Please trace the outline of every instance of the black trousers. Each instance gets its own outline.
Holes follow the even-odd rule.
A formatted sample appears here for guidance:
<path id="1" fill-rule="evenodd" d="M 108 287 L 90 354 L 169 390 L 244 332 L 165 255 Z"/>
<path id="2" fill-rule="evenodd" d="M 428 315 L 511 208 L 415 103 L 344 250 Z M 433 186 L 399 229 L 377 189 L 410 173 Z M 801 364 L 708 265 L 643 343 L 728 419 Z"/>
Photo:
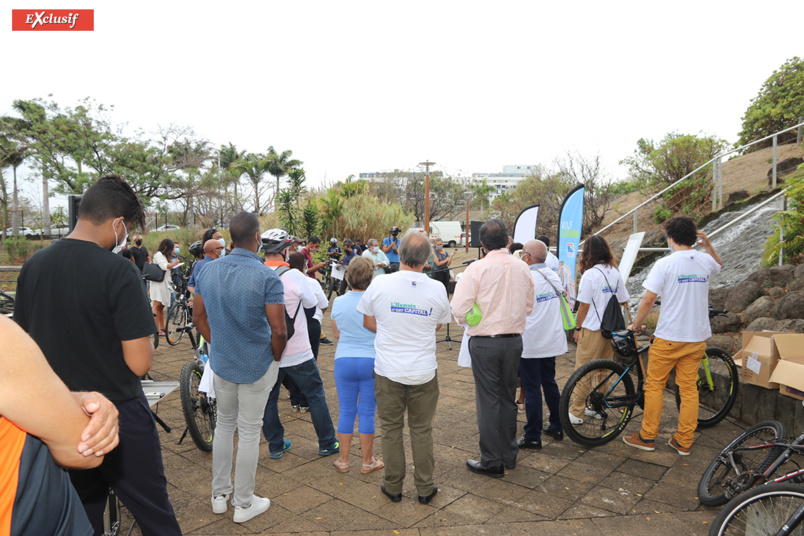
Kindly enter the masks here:
<path id="1" fill-rule="evenodd" d="M 502 464 L 508 467 L 515 466 L 518 449 L 516 437 L 517 423 L 516 390 L 518 372 L 523 346 L 522 337 L 496 338 L 471 337 L 469 347 L 476 390 L 476 408 L 480 439 L 481 463 L 486 467 L 496 467 Z"/>
<path id="2" fill-rule="evenodd" d="M 169 501 L 161 453 L 161 448 L 155 422 L 146 397 L 142 394 L 137 398 L 116 404 L 119 414 L 119 446 L 108 454 L 100 466 L 89 470 L 69 470 L 70 477 L 85 509 L 96 536 L 103 535 L 103 515 L 110 486 L 135 518 L 144 536 L 178 535 L 182 534 L 173 509 Z"/>

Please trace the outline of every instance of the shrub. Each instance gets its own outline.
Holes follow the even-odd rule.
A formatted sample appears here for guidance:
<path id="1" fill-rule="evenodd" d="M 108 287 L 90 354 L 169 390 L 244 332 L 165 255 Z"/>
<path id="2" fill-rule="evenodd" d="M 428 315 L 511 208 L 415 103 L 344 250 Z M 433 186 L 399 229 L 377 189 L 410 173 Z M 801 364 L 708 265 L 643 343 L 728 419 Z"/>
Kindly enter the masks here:
<path id="1" fill-rule="evenodd" d="M 19 236 L 13 237 L 13 236 L 6 239 L 6 248 L 9 258 L 12 262 L 23 263 L 35 252 L 42 248 L 42 244 L 40 242 L 28 241 L 25 237 Z"/>
<path id="2" fill-rule="evenodd" d="M 804 261 L 804 177 L 789 179 L 788 198 L 788 210 L 778 212 L 773 217 L 777 223 L 774 232 L 766 241 L 763 256 L 763 266 L 772 266 L 778 262 L 781 249 L 784 245 L 783 263 L 797 264 Z M 780 230 L 784 231 L 784 243 L 780 242 Z M 798 167 L 804 170 L 804 165 Z"/>

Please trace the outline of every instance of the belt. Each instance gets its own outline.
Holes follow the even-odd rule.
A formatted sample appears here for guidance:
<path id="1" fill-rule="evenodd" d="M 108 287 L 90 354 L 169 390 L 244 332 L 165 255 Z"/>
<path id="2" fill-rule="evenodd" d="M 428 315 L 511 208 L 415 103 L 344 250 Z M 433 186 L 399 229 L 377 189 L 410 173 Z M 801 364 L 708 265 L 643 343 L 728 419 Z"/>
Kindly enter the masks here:
<path id="1" fill-rule="evenodd" d="M 520 334 L 496 334 L 494 335 L 481 335 L 473 336 L 471 337 L 478 338 L 512 338 L 519 337 L 522 335 Z"/>

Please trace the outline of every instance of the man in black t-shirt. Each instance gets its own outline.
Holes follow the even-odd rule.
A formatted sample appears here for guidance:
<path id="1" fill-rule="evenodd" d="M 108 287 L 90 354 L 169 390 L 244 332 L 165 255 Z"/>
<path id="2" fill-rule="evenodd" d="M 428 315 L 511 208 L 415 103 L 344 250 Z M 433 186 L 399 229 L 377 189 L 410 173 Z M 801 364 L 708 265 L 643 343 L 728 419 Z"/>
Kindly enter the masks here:
<path id="1" fill-rule="evenodd" d="M 134 246 L 128 249 L 131 251 L 136 265 L 139 270 L 142 271 L 145 263 L 150 261 L 150 256 L 148 251 L 146 247 L 142 245 L 142 237 L 138 234 L 134 239 Z"/>
<path id="2" fill-rule="evenodd" d="M 96 533 L 103 533 L 103 514 L 110 486 L 140 525 L 143 535 L 179 535 L 181 531 L 168 498 L 159 440 L 154 420 L 141 386 L 140 377 L 150 370 L 154 350 L 150 339 L 156 328 L 139 273 L 134 264 L 118 254 L 132 225 L 144 226 L 143 206 L 129 185 L 117 175 L 106 175 L 83 194 L 78 222 L 70 235 L 37 252 L 22 268 L 18 280 L 14 319 L 37 342 L 54 371 L 72 391 L 96 390 L 107 396 L 119 409 L 119 448 L 108 454 L 99 468 L 83 471 L 70 471 L 70 477 Z"/>

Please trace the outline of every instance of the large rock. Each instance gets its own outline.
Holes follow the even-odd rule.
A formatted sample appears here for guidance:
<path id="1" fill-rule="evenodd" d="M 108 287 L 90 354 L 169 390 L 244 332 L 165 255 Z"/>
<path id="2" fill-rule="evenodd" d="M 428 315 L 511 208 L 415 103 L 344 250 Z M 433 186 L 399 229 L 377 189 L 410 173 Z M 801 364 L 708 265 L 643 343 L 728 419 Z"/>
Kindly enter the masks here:
<path id="1" fill-rule="evenodd" d="M 777 162 L 777 183 L 780 176 L 792 173 L 800 164 L 804 163 L 804 159 L 797 157 L 792 157 Z M 773 167 L 771 166 L 767 173 L 768 181 L 768 185 L 772 187 Z"/>
<path id="2" fill-rule="evenodd" d="M 760 284 L 748 279 L 736 285 L 730 290 L 725 304 L 725 308 L 732 312 L 742 312 L 757 299 L 765 294 Z"/>
<path id="3" fill-rule="evenodd" d="M 745 310 L 744 319 L 746 325 L 748 325 L 758 318 L 763 317 L 771 317 L 775 306 L 774 300 L 770 297 L 766 296 L 762 296 L 756 300 Z"/>
<path id="4" fill-rule="evenodd" d="M 800 277 L 802 278 L 797 278 L 792 281 L 788 284 L 788 291 L 804 291 L 804 277 Z"/>
<path id="5" fill-rule="evenodd" d="M 746 331 L 750 331 L 755 332 L 768 330 L 775 331 L 775 328 L 777 321 L 770 317 L 760 317 L 755 320 L 750 324 L 746 327 Z"/>
<path id="6" fill-rule="evenodd" d="M 774 331 L 785 332 L 804 333 L 804 320 L 800 319 L 788 319 L 784 320 L 777 320 L 774 325 Z"/>
<path id="7" fill-rule="evenodd" d="M 711 319 L 711 327 L 713 333 L 731 333 L 739 331 L 739 330 L 742 325 L 742 321 L 736 313 L 729 312 L 726 316 L 718 316 Z"/>
<path id="8" fill-rule="evenodd" d="M 795 268 L 794 273 L 794 277 L 798 279 L 799 278 L 804 278 L 804 264 L 800 264 Z"/>
<path id="9" fill-rule="evenodd" d="M 786 287 L 789 282 L 793 280 L 795 267 L 791 265 L 784 265 L 782 266 L 777 266 L 767 269 L 761 269 L 749 275 L 746 280 L 755 282 L 765 288 L 770 288 L 775 286 Z"/>
<path id="10" fill-rule="evenodd" d="M 720 309 L 724 309 L 725 305 L 730 289 L 725 287 L 718 288 L 710 288 L 709 295 L 709 303 L 713 308 Z"/>
<path id="11" fill-rule="evenodd" d="M 799 319 L 804 318 L 804 291 L 795 291 L 793 292 L 788 292 L 775 306 L 773 317 L 778 320 L 791 319 Z"/>
<path id="12" fill-rule="evenodd" d="M 666 234 L 661 230 L 655 229 L 647 232 L 643 238 L 642 247 L 667 247 Z"/>
<path id="13" fill-rule="evenodd" d="M 772 288 L 768 291 L 768 296 L 770 296 L 774 301 L 779 299 L 784 296 L 785 292 L 785 290 L 781 287 L 777 286 Z"/>
<path id="14" fill-rule="evenodd" d="M 731 355 L 741 347 L 741 337 L 737 334 L 718 334 L 713 336 L 706 341 L 707 347 L 714 346 L 721 348 Z"/>

